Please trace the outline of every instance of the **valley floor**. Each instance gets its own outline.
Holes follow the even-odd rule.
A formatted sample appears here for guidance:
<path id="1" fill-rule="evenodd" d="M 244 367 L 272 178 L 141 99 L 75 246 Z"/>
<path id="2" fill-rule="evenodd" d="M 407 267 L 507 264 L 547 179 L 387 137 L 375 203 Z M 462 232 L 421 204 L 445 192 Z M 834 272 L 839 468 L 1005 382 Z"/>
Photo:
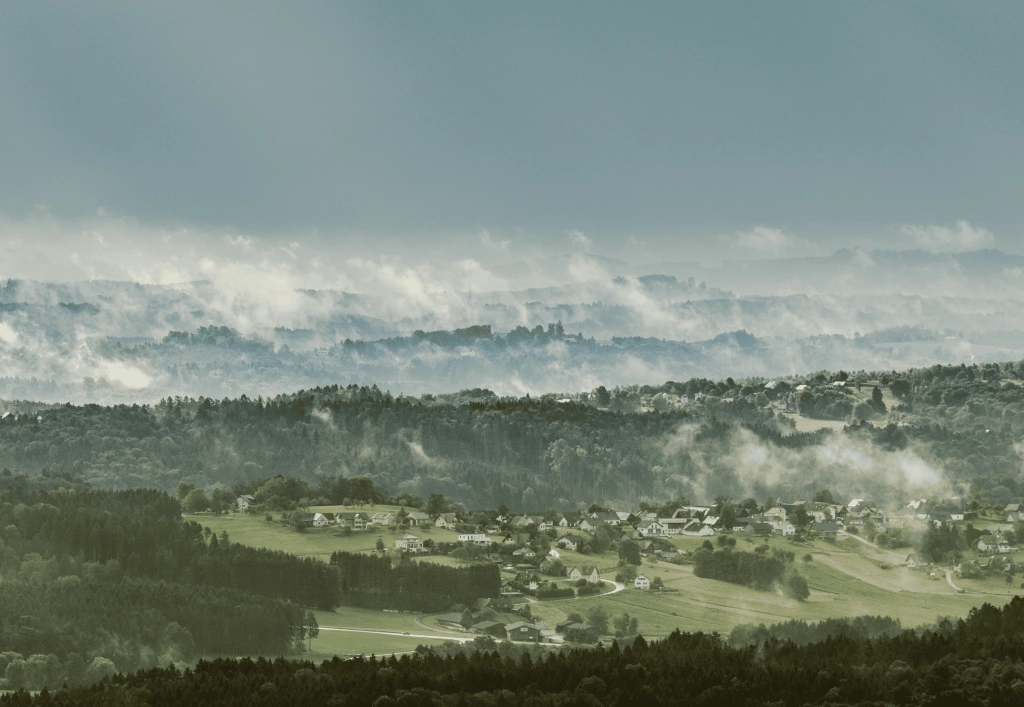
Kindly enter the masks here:
<path id="1" fill-rule="evenodd" d="M 975 580 L 954 577 L 955 585 L 966 590 L 961 594 L 946 581 L 945 568 L 911 569 L 904 565 L 909 548 L 895 552 L 881 549 L 857 538 L 799 543 L 773 536 L 767 544 L 796 553 L 798 570 L 806 579 L 812 594 L 801 603 L 783 595 L 693 576 L 692 566 L 671 564 L 648 557 L 638 570 L 650 578 L 661 577 L 666 591 L 652 592 L 632 589 L 592 597 L 530 602 L 531 613 L 551 626 L 565 619 L 570 612 L 582 612 L 597 604 L 614 616 L 627 613 L 639 620 L 640 633 L 651 638 L 667 635 L 674 630 L 727 633 L 739 623 L 775 623 L 793 619 L 812 620 L 863 615 L 888 615 L 899 619 L 906 628 L 933 622 L 940 616 L 963 617 L 974 607 L 987 602 L 1000 607 L 1019 591 L 1017 582 L 1008 585 L 1001 575 Z M 321 628 L 358 629 L 354 631 L 323 631 L 313 642 L 311 659 L 320 656 L 414 651 L 415 647 L 474 635 L 442 630 L 430 617 L 341 607 L 333 612 L 317 612 Z M 334 551 L 373 552 L 378 536 L 391 548 L 397 533 L 376 529 L 344 535 L 336 528 L 314 529 L 302 532 L 251 515 L 196 516 L 192 517 L 218 534 L 226 530 L 232 542 L 277 549 L 326 561 Z M 559 550 L 566 567 L 587 563 L 596 565 L 603 579 L 614 580 L 618 558 L 612 553 L 585 555 Z M 411 530 L 420 538 L 455 542 L 458 533 L 433 527 L 422 527 Z M 672 542 L 684 551 L 699 547 L 703 538 L 676 537 Z M 738 548 L 749 550 L 766 540 L 749 541 L 737 534 Z M 423 556 L 421 560 L 455 564 L 459 561 L 442 556 Z M 810 553 L 811 561 L 800 559 Z"/>

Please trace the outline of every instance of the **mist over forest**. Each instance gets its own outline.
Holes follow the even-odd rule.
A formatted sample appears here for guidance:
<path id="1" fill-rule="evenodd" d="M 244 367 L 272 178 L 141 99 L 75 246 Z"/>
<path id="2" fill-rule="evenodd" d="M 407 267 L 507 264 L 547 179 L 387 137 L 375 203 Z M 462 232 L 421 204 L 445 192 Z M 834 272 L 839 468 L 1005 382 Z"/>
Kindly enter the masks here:
<path id="1" fill-rule="evenodd" d="M 485 387 L 501 395 L 556 393 L 702 377 L 775 377 L 817 370 L 882 370 L 955 362 L 978 363 L 1011 360 L 1024 356 L 1024 258 L 990 250 L 951 254 L 920 251 L 839 251 L 826 257 L 732 261 L 713 267 L 670 262 L 650 271 L 582 253 L 548 260 L 521 281 L 535 281 L 540 267 L 546 286 L 486 291 L 435 284 L 379 281 L 363 293 L 302 287 L 300 279 L 265 277 L 257 270 L 165 285 L 100 280 L 60 283 L 8 279 L 0 283 L 0 398 L 76 403 L 155 402 L 166 396 L 251 397 L 325 385 L 374 384 L 395 394 L 447 393 Z"/>

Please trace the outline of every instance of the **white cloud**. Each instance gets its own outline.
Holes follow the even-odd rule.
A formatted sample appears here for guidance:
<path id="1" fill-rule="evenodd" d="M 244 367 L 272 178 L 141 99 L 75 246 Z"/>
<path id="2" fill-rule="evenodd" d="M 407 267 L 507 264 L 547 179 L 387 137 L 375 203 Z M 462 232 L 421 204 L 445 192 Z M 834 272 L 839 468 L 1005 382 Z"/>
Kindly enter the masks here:
<path id="1" fill-rule="evenodd" d="M 771 254 L 777 256 L 789 251 L 809 248 L 811 244 L 782 229 L 758 225 L 750 230 L 736 233 L 731 239 L 733 248 L 753 251 L 759 254 Z"/>
<path id="2" fill-rule="evenodd" d="M 18 334 L 10 325 L 4 322 L 0 322 L 0 342 L 11 345 L 17 343 L 18 339 Z"/>
<path id="3" fill-rule="evenodd" d="M 571 230 L 567 232 L 574 249 L 585 251 L 589 251 L 593 246 L 593 241 L 581 231 L 577 230 Z"/>
<path id="4" fill-rule="evenodd" d="M 500 252 L 507 253 L 510 248 L 510 240 L 506 239 L 502 240 L 495 239 L 487 230 L 482 230 L 480 237 L 481 243 L 488 247 Z"/>
<path id="5" fill-rule="evenodd" d="M 908 225 L 901 228 L 900 232 L 916 246 L 927 250 L 957 252 L 992 247 L 996 241 L 992 232 L 980 227 L 975 227 L 965 220 L 957 220 L 952 228 L 944 226 L 932 225 Z"/>
<path id="6" fill-rule="evenodd" d="M 227 239 L 229 243 L 246 251 L 250 250 L 254 246 L 255 240 L 252 238 L 241 235 L 236 236 L 228 236 Z"/>

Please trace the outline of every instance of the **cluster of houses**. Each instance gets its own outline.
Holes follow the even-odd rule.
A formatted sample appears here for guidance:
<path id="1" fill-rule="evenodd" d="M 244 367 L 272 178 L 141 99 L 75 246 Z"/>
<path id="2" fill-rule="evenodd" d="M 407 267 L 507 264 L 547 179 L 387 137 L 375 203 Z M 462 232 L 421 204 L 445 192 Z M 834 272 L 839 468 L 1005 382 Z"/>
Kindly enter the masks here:
<path id="1" fill-rule="evenodd" d="M 467 628 L 463 623 L 463 614 L 454 612 L 435 617 L 439 625 L 451 630 L 487 635 L 498 639 L 522 642 L 538 642 L 561 643 L 570 632 L 588 632 L 593 629 L 588 625 L 571 620 L 560 621 L 552 630 L 544 621 L 518 621 L 507 624 L 492 620 L 484 620 L 473 624 Z"/>
<path id="2" fill-rule="evenodd" d="M 728 524 L 708 506 L 682 506 L 668 516 L 650 510 L 633 512 L 609 510 L 562 514 L 550 519 L 540 515 L 502 515 L 487 513 L 491 523 L 483 531 L 460 533 L 458 541 L 486 547 L 496 542 L 515 542 L 513 534 L 572 530 L 593 536 L 603 525 L 620 529 L 622 539 L 678 536 L 708 537 L 720 532 L 742 532 L 755 537 L 781 536 L 786 537 L 797 535 L 801 520 L 808 522 L 805 529 L 811 537 L 830 538 L 846 528 L 862 526 L 869 520 L 882 530 L 889 519 L 876 504 L 864 499 L 853 499 L 846 505 L 799 501 L 788 503 L 780 501 L 773 507 L 761 513 L 738 517 Z M 456 512 L 431 516 L 417 509 L 401 515 L 386 511 L 374 512 L 307 513 L 301 517 L 308 527 L 319 528 L 333 525 L 364 531 L 372 527 L 430 526 L 452 530 L 465 527 L 465 522 Z M 557 540 L 559 546 L 576 551 L 586 542 L 586 537 L 568 532 Z M 397 548 L 416 552 L 418 537 L 407 535 L 395 541 Z M 257 504 L 253 496 L 243 495 L 236 499 L 237 510 L 244 511 Z M 948 519 L 935 515 L 935 522 L 952 522 L 963 518 L 953 515 Z"/>
<path id="3" fill-rule="evenodd" d="M 773 507 L 761 513 L 738 517 L 727 523 L 721 515 L 713 515 L 713 508 L 705 506 L 686 506 L 678 508 L 668 517 L 653 511 L 639 511 L 635 513 L 612 511 L 595 512 L 574 522 L 563 515 L 557 525 L 573 527 L 591 534 L 604 524 L 622 528 L 624 536 L 632 539 L 675 536 L 679 535 L 701 537 L 713 536 L 718 532 L 742 532 L 754 537 L 782 536 L 787 537 L 797 535 L 802 520 L 810 537 L 833 538 L 841 531 L 852 526 L 862 526 L 869 520 L 880 528 L 884 527 L 887 517 L 874 503 L 855 498 L 847 505 L 796 501 L 791 503 L 779 502 Z M 558 545 L 576 551 L 587 539 L 570 534 L 558 538 Z"/>

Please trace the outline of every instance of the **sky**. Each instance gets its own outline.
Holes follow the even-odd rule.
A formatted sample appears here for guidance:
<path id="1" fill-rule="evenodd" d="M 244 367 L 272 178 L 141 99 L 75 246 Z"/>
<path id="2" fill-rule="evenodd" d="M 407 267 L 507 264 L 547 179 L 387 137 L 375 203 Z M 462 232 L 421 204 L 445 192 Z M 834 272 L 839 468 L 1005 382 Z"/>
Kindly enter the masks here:
<path id="1" fill-rule="evenodd" d="M 491 272 L 501 264 L 580 252 L 634 263 L 826 254 L 841 247 L 1022 250 L 1024 189 L 1024 43 L 1020 42 L 1024 5 L 1018 2 L 779 3 L 432 2 L 41 2 L 6 5 L 0 37 L 0 277 L 71 279 L 128 276 L 155 281 L 202 276 L 203 268 L 235 259 L 297 260 L 312 271 L 332 258 L 412 266 L 428 261 L 462 274 L 459 286 L 492 287 Z"/>

